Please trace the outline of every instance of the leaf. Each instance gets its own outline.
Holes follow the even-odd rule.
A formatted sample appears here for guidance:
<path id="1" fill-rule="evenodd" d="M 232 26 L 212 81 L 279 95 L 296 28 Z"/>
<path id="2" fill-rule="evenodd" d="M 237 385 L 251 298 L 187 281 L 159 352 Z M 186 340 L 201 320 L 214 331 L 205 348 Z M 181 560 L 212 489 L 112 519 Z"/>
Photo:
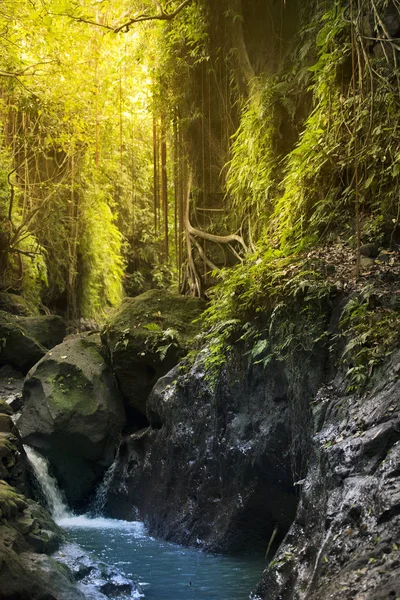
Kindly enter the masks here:
<path id="1" fill-rule="evenodd" d="M 161 326 L 155 323 L 150 323 L 145 325 L 144 324 L 143 328 L 148 330 L 149 331 L 157 333 L 161 333 L 162 331 L 162 330 Z"/>

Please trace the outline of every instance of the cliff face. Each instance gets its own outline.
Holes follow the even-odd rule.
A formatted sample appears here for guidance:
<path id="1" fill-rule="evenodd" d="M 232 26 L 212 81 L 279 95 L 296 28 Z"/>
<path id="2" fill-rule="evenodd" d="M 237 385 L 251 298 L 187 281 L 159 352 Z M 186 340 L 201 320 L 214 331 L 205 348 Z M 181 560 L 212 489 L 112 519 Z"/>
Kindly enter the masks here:
<path id="1" fill-rule="evenodd" d="M 148 522 L 152 533 L 180 543 L 199 546 L 213 550 L 233 552 L 260 546 L 265 550 L 274 529 L 278 526 L 278 540 L 285 533 L 294 517 L 298 498 L 293 482 L 293 465 L 301 463 L 301 440 L 298 433 L 302 425 L 307 429 L 307 419 L 299 423 L 302 405 L 306 407 L 318 388 L 324 368 L 324 356 L 315 359 L 313 370 L 302 370 L 302 360 L 294 370 L 290 380 L 283 364 L 277 362 L 264 372 L 260 366 L 248 366 L 248 361 L 238 348 L 222 372 L 215 389 L 207 378 L 200 359 L 186 375 L 180 377 L 177 369 L 158 381 L 148 402 L 148 417 L 151 425 L 148 429 L 126 437 L 121 445 L 108 500 L 108 510 L 111 515 L 120 518 L 134 518 L 137 513 Z"/>
<path id="2" fill-rule="evenodd" d="M 225 552 L 262 548 L 271 561 L 253 597 L 269 600 L 344 598 L 373 599 L 399 597 L 400 556 L 396 540 L 400 539 L 400 499 L 398 482 L 400 451 L 400 427 L 399 394 L 400 353 L 394 353 L 375 373 L 373 387 L 367 392 L 349 394 L 343 373 L 337 360 L 343 350 L 343 341 L 336 334 L 342 308 L 354 298 L 335 295 L 325 305 L 325 326 L 333 335 L 328 342 L 317 342 L 312 350 L 306 352 L 299 337 L 298 349 L 288 357 L 272 361 L 264 368 L 250 362 L 241 341 L 235 345 L 216 381 L 212 381 L 204 368 L 207 347 L 199 356 L 192 368 L 184 374 L 177 368 L 158 381 L 149 399 L 147 416 L 151 427 L 123 438 L 109 490 L 107 512 L 115 518 L 144 518 L 154 534 L 179 543 Z M 302 304 L 299 300 L 297 320 L 302 318 Z"/>
<path id="3" fill-rule="evenodd" d="M 311 459 L 302 490 L 301 499 L 294 522 L 258 588 L 256 597 L 271 600 L 281 598 L 342 600 L 347 599 L 372 600 L 398 598 L 400 593 L 400 556 L 398 544 L 400 537 L 400 488 L 399 484 L 400 464 L 400 353 L 396 352 L 379 375 L 374 389 L 362 396 L 345 396 L 336 384 L 320 389 L 315 401 L 316 407 Z"/>

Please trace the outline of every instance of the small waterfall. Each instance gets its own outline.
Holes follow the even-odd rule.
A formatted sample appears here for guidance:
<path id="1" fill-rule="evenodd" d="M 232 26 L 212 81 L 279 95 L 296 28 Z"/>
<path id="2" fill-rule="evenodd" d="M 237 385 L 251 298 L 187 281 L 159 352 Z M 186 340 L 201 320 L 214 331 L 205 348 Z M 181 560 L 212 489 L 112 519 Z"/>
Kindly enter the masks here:
<path id="1" fill-rule="evenodd" d="M 114 461 L 108 469 L 105 474 L 103 479 L 97 488 L 93 499 L 90 504 L 89 510 L 89 514 L 97 517 L 103 514 L 107 499 L 108 490 L 112 481 L 116 467 L 117 463 L 118 455 L 118 451 Z"/>
<path id="2" fill-rule="evenodd" d="M 30 446 L 25 445 L 24 448 L 30 463 L 34 472 L 35 477 L 48 505 L 48 509 L 52 516 L 55 520 L 64 519 L 72 516 L 61 491 L 55 478 L 50 475 L 49 470 L 49 464 L 46 458 Z"/>

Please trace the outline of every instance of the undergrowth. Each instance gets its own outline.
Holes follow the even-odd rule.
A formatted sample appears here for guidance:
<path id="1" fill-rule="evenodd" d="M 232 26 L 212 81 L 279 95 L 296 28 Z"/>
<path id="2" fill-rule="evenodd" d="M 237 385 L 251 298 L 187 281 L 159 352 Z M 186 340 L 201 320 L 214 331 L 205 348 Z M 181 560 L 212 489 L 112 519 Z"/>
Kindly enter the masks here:
<path id="1" fill-rule="evenodd" d="M 347 341 L 341 357 L 349 392 L 362 388 L 370 381 L 374 371 L 384 360 L 400 343 L 399 315 L 400 311 L 400 298 L 388 292 L 378 292 L 371 283 L 348 301 L 341 316 L 340 325 L 341 334 Z"/>
<path id="2" fill-rule="evenodd" d="M 220 369 L 225 363 L 234 343 L 241 343 L 251 363 L 266 366 L 273 360 L 284 360 L 298 351 L 311 354 L 316 344 L 328 335 L 326 331 L 326 321 L 327 309 L 334 286 L 325 279 L 323 265 L 304 256 L 282 257 L 279 252 L 268 250 L 253 257 L 251 262 L 221 272 L 221 281 L 213 290 L 212 303 L 201 317 L 207 332 L 201 340 L 207 349 L 204 360 L 207 375 L 211 381 L 215 381 Z M 197 354 L 192 351 L 192 358 Z"/>
<path id="3" fill-rule="evenodd" d="M 212 377 L 224 363 L 233 343 L 242 341 L 251 361 L 266 365 L 273 359 L 284 359 L 297 350 L 310 351 L 326 334 L 326 304 L 334 291 L 321 265 L 310 264 L 303 251 L 340 236 L 353 248 L 370 241 L 390 248 L 400 237 L 400 152 L 398 144 L 400 123 L 400 76 L 398 47 L 387 23 L 400 25 L 400 5 L 381 0 L 366 0 L 361 13 L 344 0 L 318 3 L 314 17 L 301 32 L 291 65 L 279 75 L 261 78 L 253 86 L 232 145 L 227 181 L 232 207 L 251 223 L 250 230 L 259 232 L 258 250 L 233 269 L 220 272 L 221 282 L 213 291 L 211 304 L 205 314 L 207 351 L 204 362 Z M 347 341 L 342 360 L 350 391 L 365 386 L 374 370 L 399 342 L 398 308 L 390 307 L 381 293 L 367 288 L 356 299 L 349 301 L 340 323 L 341 334 Z M 282 124 L 298 130 L 300 115 L 309 107 L 295 145 L 282 157 Z"/>

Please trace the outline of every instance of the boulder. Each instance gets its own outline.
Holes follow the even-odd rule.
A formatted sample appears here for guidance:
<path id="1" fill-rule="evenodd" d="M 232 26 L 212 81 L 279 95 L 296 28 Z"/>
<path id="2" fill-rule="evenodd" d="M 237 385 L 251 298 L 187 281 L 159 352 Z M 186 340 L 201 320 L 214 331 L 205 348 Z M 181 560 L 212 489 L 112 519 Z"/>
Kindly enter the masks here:
<path id="1" fill-rule="evenodd" d="M 21 317 L 0 311 L 0 365 L 9 365 L 25 373 L 46 354 L 47 350 L 51 348 L 62 341 L 65 334 L 65 325 L 61 317 L 55 315 L 51 315 L 32 317 Z"/>
<path id="2" fill-rule="evenodd" d="M 19 411 L 22 405 L 22 392 L 24 379 L 24 375 L 20 372 L 15 370 L 11 365 L 5 365 L 0 368 L 0 398 L 3 402 L 8 404 L 11 411 L 11 413 Z"/>
<path id="3" fill-rule="evenodd" d="M 13 409 L 4 400 L 0 399 L 0 479 L 4 480 L 14 486 L 23 493 L 28 494 L 30 493 L 29 477 L 25 454 L 18 431 L 15 426 L 12 419 Z"/>
<path id="4" fill-rule="evenodd" d="M 59 547 L 64 538 L 63 532 L 52 520 L 46 511 L 35 503 L 28 500 L 5 482 L 0 480 L 0 600 L 25 599 L 46 600 L 50 598 L 57 600 L 82 600 L 86 597 L 77 589 L 72 575 L 68 568 L 46 555 L 55 552 Z"/>
<path id="5" fill-rule="evenodd" d="M 30 306 L 29 302 L 19 295 L 6 292 L 0 292 L 0 310 L 14 315 L 23 316 L 29 316 L 34 314 L 35 312 L 34 308 Z"/>
<path id="6" fill-rule="evenodd" d="M 206 306 L 202 300 L 186 297 L 163 290 L 151 290 L 135 298 L 126 298 L 102 333 L 102 339 L 108 350 L 114 372 L 126 404 L 128 418 L 137 419 L 138 413 L 145 416 L 147 398 L 156 381 L 176 365 L 187 352 L 189 343 L 201 328 L 192 321 L 197 320 Z"/>
<path id="7" fill-rule="evenodd" d="M 24 404 L 18 425 L 24 442 L 38 449 L 49 458 L 55 474 L 70 504 L 76 507 L 91 493 L 106 469 L 113 462 L 115 446 L 125 421 L 123 403 L 116 388 L 111 370 L 105 363 L 101 351 L 101 343 L 98 335 L 87 334 L 73 337 L 54 348 L 28 373 L 24 387 Z"/>

